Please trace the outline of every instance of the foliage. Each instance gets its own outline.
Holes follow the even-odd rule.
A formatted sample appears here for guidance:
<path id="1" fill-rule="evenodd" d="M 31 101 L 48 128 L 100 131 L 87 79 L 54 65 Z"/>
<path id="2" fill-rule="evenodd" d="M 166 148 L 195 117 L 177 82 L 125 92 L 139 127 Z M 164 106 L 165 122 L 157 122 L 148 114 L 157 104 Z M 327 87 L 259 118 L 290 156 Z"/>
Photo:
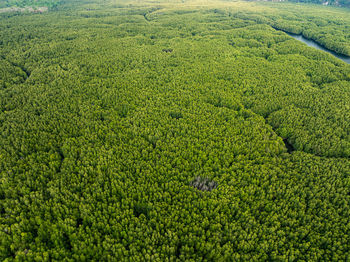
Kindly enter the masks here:
<path id="1" fill-rule="evenodd" d="M 275 28 L 288 32 L 296 34 L 301 34 L 305 37 L 313 40 L 329 49 L 345 55 L 350 56 L 350 31 L 348 28 L 350 21 L 349 10 L 345 9 L 324 7 L 319 7 L 314 5 L 282 3 L 276 4 L 268 2 L 264 3 L 260 3 L 256 6 L 246 8 L 250 12 L 244 12 L 234 9 L 230 9 L 231 15 L 244 19 L 252 20 L 261 24 L 268 24 Z"/>
<path id="2" fill-rule="evenodd" d="M 286 34 L 271 27 L 271 20 L 279 14 L 276 10 L 286 13 L 287 6 L 272 3 L 220 2 L 206 5 L 198 3 L 141 3 L 90 2 L 68 3 L 60 10 L 43 14 L 1 14 L 0 23 L 0 261 L 215 261 L 305 261 L 334 260 L 345 261 L 349 258 L 350 210 L 350 66 L 331 55 L 306 46 Z M 327 17 L 332 21 L 343 21 L 339 28 L 348 28 L 350 23 L 339 9 L 327 8 L 328 13 L 322 14 L 323 7 L 314 6 L 315 16 L 310 22 Z M 196 177 L 206 178 L 204 184 L 213 181 L 218 185 L 213 191 L 200 191 L 191 185 Z M 287 140 L 296 150 L 289 153 L 282 139 Z M 334 39 L 343 39 L 340 30 L 333 34 Z M 294 13 L 307 21 L 309 15 Z M 332 10 L 338 15 L 328 16 Z"/>
<path id="3" fill-rule="evenodd" d="M 349 7 L 350 5 L 350 1 L 348 0 L 287 0 L 292 2 L 311 3 L 318 4 L 329 5 L 342 6 Z"/>
<path id="4" fill-rule="evenodd" d="M 64 1 L 60 0 L 2 0 L 0 3 L 0 8 L 5 7 L 15 7 L 13 6 L 22 7 L 29 7 L 27 6 L 34 7 L 47 7 L 51 8 L 51 9 L 56 7 Z"/>

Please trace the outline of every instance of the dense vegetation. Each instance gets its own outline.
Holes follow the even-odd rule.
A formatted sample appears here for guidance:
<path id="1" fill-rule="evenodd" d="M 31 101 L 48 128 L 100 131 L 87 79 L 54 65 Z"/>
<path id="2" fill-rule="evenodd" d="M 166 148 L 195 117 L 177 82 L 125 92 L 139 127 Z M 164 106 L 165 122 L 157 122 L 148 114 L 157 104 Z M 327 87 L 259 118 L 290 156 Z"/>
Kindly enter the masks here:
<path id="1" fill-rule="evenodd" d="M 306 3 L 312 3 L 316 4 L 331 5 L 339 6 L 350 7 L 350 0 L 287 0 L 291 2 Z"/>
<path id="2" fill-rule="evenodd" d="M 270 3 L 190 3 L 136 5 L 138 4 L 88 3 L 69 3 L 60 11 L 38 14 L 0 15 L 0 259 L 7 261 L 17 260 L 124 261 L 257 261 L 268 260 L 285 261 L 348 260 L 350 247 L 350 66 L 328 54 L 306 46 L 271 26 L 269 18 L 276 17 L 275 9 L 285 12 L 291 5 L 274 5 Z M 321 20 L 337 21 L 346 11 L 328 8 L 322 16 L 321 9 L 314 7 L 317 14 L 312 21 Z M 342 40 L 343 34 L 337 31 L 333 38 Z M 350 28 L 346 18 L 339 27 Z M 332 11 L 340 16 L 328 17 Z"/>
<path id="3" fill-rule="evenodd" d="M 301 34 L 305 37 L 314 40 L 327 48 L 348 56 L 350 56 L 350 33 L 349 26 L 350 22 L 349 9 L 332 8 L 320 6 L 301 4 L 279 3 L 281 4 L 267 3 L 257 3 L 248 8 L 243 12 L 239 9 L 226 9 L 235 16 L 242 19 L 251 19 L 260 24 L 268 24 L 277 29 L 296 34 Z"/>
<path id="4" fill-rule="evenodd" d="M 28 7 L 26 6 L 35 7 L 44 7 L 54 8 L 58 6 L 61 2 L 64 2 L 61 0 L 1 0 L 0 3 L 0 8 L 7 7 Z"/>

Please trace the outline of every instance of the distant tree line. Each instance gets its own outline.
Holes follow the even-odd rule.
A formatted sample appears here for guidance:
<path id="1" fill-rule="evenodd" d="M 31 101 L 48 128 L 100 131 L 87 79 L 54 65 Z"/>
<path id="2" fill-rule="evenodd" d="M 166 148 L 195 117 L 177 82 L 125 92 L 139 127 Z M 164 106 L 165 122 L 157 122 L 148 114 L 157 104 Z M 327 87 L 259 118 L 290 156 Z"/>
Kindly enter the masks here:
<path id="1" fill-rule="evenodd" d="M 288 2 L 305 3 L 309 3 L 326 5 L 330 5 L 344 7 L 350 7 L 350 0 L 271 0 L 269 1 L 276 2 Z"/>
<path id="2" fill-rule="evenodd" d="M 350 6 L 350 1 L 348 0 L 287 0 L 291 2 L 306 3 L 311 3 L 327 5 L 343 6 L 348 7 Z"/>
<path id="3" fill-rule="evenodd" d="M 62 2 L 64 1 L 60 0 L 3 0 L 5 1 L 0 1 L 0 8 L 9 7 L 47 7 L 51 9 L 55 8 L 56 7 Z"/>

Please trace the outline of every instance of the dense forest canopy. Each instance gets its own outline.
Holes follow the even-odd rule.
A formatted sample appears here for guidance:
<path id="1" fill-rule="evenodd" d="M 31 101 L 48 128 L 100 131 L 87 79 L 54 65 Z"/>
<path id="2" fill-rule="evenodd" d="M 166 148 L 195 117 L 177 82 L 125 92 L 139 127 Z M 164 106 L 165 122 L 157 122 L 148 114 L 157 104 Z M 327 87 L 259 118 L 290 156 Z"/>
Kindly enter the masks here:
<path id="1" fill-rule="evenodd" d="M 311 3 L 327 5 L 332 5 L 339 6 L 350 7 L 350 0 L 287 0 L 291 2 L 304 3 Z"/>
<path id="2" fill-rule="evenodd" d="M 1 0 L 0 3 L 0 8 L 9 7 L 29 7 L 27 6 L 34 7 L 47 7 L 52 8 L 56 7 L 64 1 L 60 0 Z"/>
<path id="3" fill-rule="evenodd" d="M 5 12 L 0 14 L 0 261 L 11 261 L 289 261 L 348 260 L 350 255 L 350 65 L 329 54 L 307 46 L 278 29 L 302 34 L 340 53 L 350 54 L 350 15 L 347 9 L 287 3 L 255 2 L 210 2 L 188 1 L 167 2 L 99 1 L 62 1 L 57 8 L 46 13 L 25 13 Z"/>
<path id="4" fill-rule="evenodd" d="M 350 7 L 350 0 L 268 0 L 266 1 L 279 2 L 290 2 L 301 3 L 320 4 L 328 6 L 328 5 L 331 6 L 346 7 Z M 255 0 L 249 0 L 252 1 L 257 1 Z"/>

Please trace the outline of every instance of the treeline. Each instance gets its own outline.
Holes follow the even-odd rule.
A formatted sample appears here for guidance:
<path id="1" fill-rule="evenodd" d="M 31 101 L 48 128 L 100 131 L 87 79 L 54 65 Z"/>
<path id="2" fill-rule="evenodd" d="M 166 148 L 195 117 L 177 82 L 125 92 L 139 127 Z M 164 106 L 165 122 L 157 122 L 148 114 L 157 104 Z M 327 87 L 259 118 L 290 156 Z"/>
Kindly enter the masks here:
<path id="1" fill-rule="evenodd" d="M 47 7 L 51 9 L 55 8 L 63 2 L 62 0 L 5 0 L 0 2 L 0 8 L 9 7 Z"/>
<path id="2" fill-rule="evenodd" d="M 288 0 L 289 2 L 306 3 L 322 4 L 325 5 L 331 5 L 345 7 L 350 7 L 350 1 L 348 0 Z"/>

